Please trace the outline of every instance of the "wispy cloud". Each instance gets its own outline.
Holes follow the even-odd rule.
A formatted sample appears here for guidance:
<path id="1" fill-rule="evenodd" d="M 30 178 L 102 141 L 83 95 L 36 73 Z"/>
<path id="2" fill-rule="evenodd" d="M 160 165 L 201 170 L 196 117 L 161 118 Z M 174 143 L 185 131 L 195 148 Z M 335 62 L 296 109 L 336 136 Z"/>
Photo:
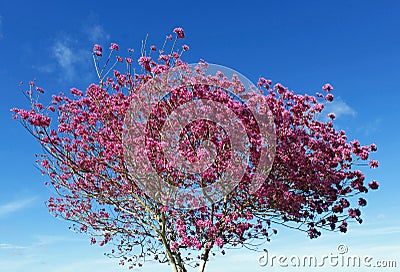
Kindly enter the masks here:
<path id="1" fill-rule="evenodd" d="M 58 65 L 61 67 L 63 75 L 68 79 L 72 79 L 74 77 L 75 73 L 75 67 L 74 67 L 77 61 L 77 57 L 74 53 L 74 52 L 67 39 L 63 39 L 65 40 L 57 40 L 54 45 L 53 44 L 52 51 L 53 55 L 56 60 Z"/>
<path id="2" fill-rule="evenodd" d="M 55 63 L 50 63 L 44 66 L 41 71 L 53 73 L 57 73 L 57 77 L 62 81 L 70 82 L 80 80 L 87 78 L 91 74 L 87 71 L 92 68 L 92 64 L 91 55 L 89 50 L 84 50 L 85 46 L 83 46 L 81 41 L 75 40 L 72 36 L 65 35 L 57 39 L 56 39 L 51 48 L 51 53 L 54 59 L 55 59 Z"/>
<path id="3" fill-rule="evenodd" d="M 52 63 L 42 64 L 36 67 L 39 71 L 52 74 L 57 73 L 57 78 L 62 81 L 72 82 L 73 81 L 91 79 L 94 74 L 92 68 L 91 49 L 94 43 L 98 43 L 102 44 L 109 41 L 110 36 L 99 22 L 98 16 L 95 14 L 90 14 L 82 24 L 80 31 L 76 33 L 57 33 L 55 39 L 50 48 L 50 52 L 54 61 Z"/>
<path id="4" fill-rule="evenodd" d="M 337 118 L 341 116 L 350 115 L 350 116 L 354 116 L 356 115 L 356 111 L 352 108 L 345 102 L 339 97 L 336 97 L 333 102 L 326 104 L 323 112 L 327 114 L 332 112 L 333 113 L 334 113 Z"/>
<path id="5" fill-rule="evenodd" d="M 30 198 L 28 199 L 23 199 L 7 203 L 7 204 L 0 205 L 0 217 L 3 216 L 13 213 L 25 208 L 31 204 L 36 198 Z"/>
<path id="6" fill-rule="evenodd" d="M 107 34 L 102 25 L 98 24 L 94 24 L 94 25 L 84 27 L 84 31 L 88 38 L 89 42 L 93 43 L 97 43 L 104 40 L 109 40 L 110 37 L 109 34 Z"/>
<path id="7" fill-rule="evenodd" d="M 28 248 L 26 246 L 22 246 L 11 244 L 4 243 L 0 243 L 0 249 L 15 250 L 20 249 L 24 249 Z"/>
<path id="8" fill-rule="evenodd" d="M 106 31 L 101 23 L 100 24 L 101 20 L 98 14 L 91 12 L 83 22 L 82 27 L 82 31 L 85 35 L 90 43 L 100 43 L 108 41 L 110 38 L 110 36 Z"/>
<path id="9" fill-rule="evenodd" d="M 88 240 L 83 237 L 80 237 L 72 238 L 69 236 L 65 236 L 47 235 L 34 235 L 34 239 L 37 241 L 33 244 L 33 246 L 46 247 L 55 244 L 66 243 L 66 242 L 70 243 L 79 242 L 87 242 Z"/>
<path id="10" fill-rule="evenodd" d="M 104 257 L 102 258 L 89 258 L 85 259 L 77 260 L 68 264 L 63 265 L 63 266 L 58 268 L 57 271 L 62 272 L 67 272 L 72 271 L 76 272 L 97 271 L 126 271 L 125 267 L 118 266 L 118 260 Z"/>
<path id="11" fill-rule="evenodd" d="M 325 103 L 325 106 L 318 119 L 321 121 L 325 122 L 331 120 L 328 116 L 329 113 L 334 113 L 336 118 L 337 118 L 345 116 L 351 116 L 353 117 L 357 115 L 357 112 L 339 97 L 335 97 L 334 101 L 333 102 Z"/>

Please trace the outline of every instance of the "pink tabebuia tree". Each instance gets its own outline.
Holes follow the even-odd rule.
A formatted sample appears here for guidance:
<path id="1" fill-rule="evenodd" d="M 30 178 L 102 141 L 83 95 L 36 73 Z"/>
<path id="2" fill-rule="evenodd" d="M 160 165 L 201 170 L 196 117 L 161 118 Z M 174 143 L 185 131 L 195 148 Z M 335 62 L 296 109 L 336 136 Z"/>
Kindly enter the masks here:
<path id="1" fill-rule="evenodd" d="M 218 70 L 212 75 L 205 73 L 209 65 L 203 61 L 192 67 L 181 60 L 181 54 L 189 49 L 187 45 L 175 51 L 176 42 L 185 37 L 182 28 L 176 28 L 172 49 L 166 53 L 166 46 L 173 36 L 168 36 L 161 50 L 152 45 L 148 53 L 143 45 L 138 62 L 140 67 L 134 70 L 133 59 L 134 51 L 130 50 L 128 59 L 117 56 L 114 64 L 108 64 L 119 49 L 117 44 L 112 43 L 104 68 L 99 64 L 104 51 L 100 45 L 94 45 L 93 56 L 100 83 L 90 85 L 85 92 L 74 88 L 70 90 L 71 95 L 54 95 L 50 105 L 41 105 L 35 95 L 45 92 L 32 81 L 27 93 L 32 106 L 27 110 L 14 108 L 15 117 L 40 142 L 46 153 L 38 156 L 43 174 L 47 174 L 56 193 L 48 201 L 49 210 L 56 216 L 74 222 L 73 226 L 77 231 L 90 234 L 92 243 L 102 246 L 108 243 L 115 245 L 109 255 L 121 258 L 121 263 L 130 267 L 141 266 L 148 259 L 169 263 L 173 271 L 187 271 L 187 266 L 197 266 L 203 272 L 210 255 L 218 251 L 225 255 L 225 248 L 256 246 L 278 232 L 270 226 L 278 224 L 305 231 L 311 239 L 318 237 L 323 229 L 346 232 L 350 219 L 362 223 L 360 207 L 367 205 L 363 198 L 352 204 L 352 197 L 379 188 L 375 180 L 366 185 L 364 174 L 354 167 L 368 163 L 371 168 L 376 168 L 379 162 L 369 159 L 369 153 L 377 150 L 376 145 L 363 146 L 356 140 L 349 142 L 344 131 L 337 131 L 333 125 L 334 114 L 330 112 L 328 121 L 318 118 L 324 107 L 324 103 L 333 101 L 332 85 L 323 85 L 324 94 L 313 96 L 296 94 L 279 84 L 272 85 L 272 81 L 260 78 L 255 88 L 247 88 L 236 74 L 228 76 Z M 166 156 L 164 150 L 170 144 L 160 132 L 173 112 L 183 105 L 199 100 L 224 104 L 237 119 L 233 125 L 242 124 L 249 144 L 239 152 L 234 153 L 233 148 L 241 139 L 229 139 L 227 132 L 217 122 L 199 118 L 178 129 L 178 155 L 191 165 L 210 159 L 202 144 L 206 141 L 212 142 L 215 150 L 211 166 L 195 169 L 197 174 L 182 173 Z M 232 184 L 220 183 L 228 188 L 214 198 L 215 194 L 205 189 L 222 179 L 228 168 L 236 176 L 232 161 L 236 155 L 245 161 L 237 182 Z M 178 201 L 176 188 L 192 189 L 206 196 L 205 202 L 198 202 L 199 194 L 191 198 L 189 193 Z M 269 162 L 263 175 L 257 175 L 265 150 L 270 155 L 263 159 Z M 148 103 L 147 97 L 158 97 L 160 88 L 169 94 L 152 104 Z M 245 101 L 262 101 L 255 114 Z M 267 135 L 259 127 L 262 116 L 267 116 Z M 229 121 L 232 115 L 213 112 L 220 120 Z M 126 64 L 126 73 L 112 69 L 118 65 Z M 193 111 L 182 111 L 180 117 Z M 263 180 L 253 183 L 256 176 Z"/>

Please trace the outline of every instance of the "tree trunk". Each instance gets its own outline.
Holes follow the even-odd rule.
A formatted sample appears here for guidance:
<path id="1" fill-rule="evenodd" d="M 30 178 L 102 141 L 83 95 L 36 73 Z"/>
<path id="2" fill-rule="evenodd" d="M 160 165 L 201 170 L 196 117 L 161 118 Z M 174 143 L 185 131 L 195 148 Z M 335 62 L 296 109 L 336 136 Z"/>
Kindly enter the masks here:
<path id="1" fill-rule="evenodd" d="M 173 252 L 169 250 L 169 247 L 167 250 L 167 254 L 169 261 L 170 266 L 171 264 L 172 272 L 187 272 L 183 261 L 180 255 L 180 252 Z"/>
<path id="2" fill-rule="evenodd" d="M 178 265 L 175 263 L 170 262 L 171 268 L 172 268 L 172 272 L 187 272 L 187 271 L 183 265 Z"/>
<path id="3" fill-rule="evenodd" d="M 160 237 L 163 244 L 165 248 L 167 256 L 173 272 L 187 272 L 183 261 L 180 254 L 179 249 L 174 251 L 172 250 L 171 249 L 167 240 L 165 232 L 165 214 L 163 213 L 161 218 L 162 222 L 162 228 L 161 233 L 159 232 Z M 159 231 L 158 228 L 157 231 Z"/>
<path id="4" fill-rule="evenodd" d="M 178 270 L 176 271 L 179 272 L 187 272 L 186 268 L 185 267 L 184 263 L 182 259 L 179 251 L 173 253 L 173 258 L 174 256 L 176 266 Z"/>
<path id="5" fill-rule="evenodd" d="M 206 265 L 206 261 L 202 260 L 201 260 L 199 268 L 198 272 L 199 271 L 200 272 L 204 272 L 205 266 Z"/>
<path id="6" fill-rule="evenodd" d="M 199 272 L 203 272 L 205 271 L 205 267 L 208 260 L 210 249 L 205 248 L 204 252 L 202 256 L 199 268 L 198 272 L 199 270 Z"/>

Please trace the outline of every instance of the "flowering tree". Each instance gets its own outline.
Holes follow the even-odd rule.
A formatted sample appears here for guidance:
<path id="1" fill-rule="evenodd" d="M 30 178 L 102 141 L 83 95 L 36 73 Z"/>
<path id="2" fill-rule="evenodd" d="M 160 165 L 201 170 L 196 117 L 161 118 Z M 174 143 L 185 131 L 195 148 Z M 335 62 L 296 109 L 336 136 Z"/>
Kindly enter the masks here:
<path id="1" fill-rule="evenodd" d="M 148 53 L 144 42 L 138 62 L 139 68 L 133 65 L 133 50 L 129 49 L 130 56 L 124 59 L 118 55 L 112 65 L 111 58 L 119 49 L 117 44 L 112 44 L 104 66 L 99 65 L 104 51 L 100 45 L 94 45 L 93 56 L 99 83 L 90 85 L 85 93 L 75 88 L 70 89 L 71 95 L 53 95 L 50 105 L 42 105 L 36 97 L 44 90 L 31 82 L 27 96 L 32 104 L 29 110 L 13 108 L 14 116 L 42 144 L 45 154 L 38 155 L 43 174 L 47 174 L 51 180 L 47 183 L 55 189 L 55 196 L 50 197 L 47 203 L 50 213 L 73 222 L 73 229 L 90 235 L 92 244 L 104 245 L 108 243 L 115 245 L 109 255 L 121 259 L 120 263 L 135 267 L 150 259 L 169 264 L 173 271 L 186 272 L 188 266 L 197 266 L 203 272 L 210 255 L 232 247 L 256 247 L 278 231 L 270 225 L 279 224 L 306 232 L 311 239 L 321 235 L 321 230 L 347 231 L 347 222 L 353 219 L 362 222 L 360 207 L 367 205 L 364 197 L 353 203 L 353 196 L 379 188 L 374 179 L 366 187 L 364 173 L 354 168 L 364 164 L 376 169 L 378 162 L 369 158 L 369 153 L 377 150 L 376 145 L 363 146 L 356 140 L 349 142 L 344 131 L 338 131 L 333 127 L 334 113 L 330 113 L 328 121 L 319 117 L 326 103 L 333 101 L 332 86 L 328 84 L 323 85 L 324 94 L 313 96 L 295 94 L 280 84 L 272 85 L 272 81 L 260 78 L 256 86 L 248 87 L 237 74 L 227 75 L 220 71 L 210 74 L 207 70 L 210 65 L 204 62 L 191 66 L 181 60 L 182 53 L 190 48 L 186 45 L 176 51 L 176 42 L 185 37 L 182 28 L 175 28 L 175 40 L 169 35 L 160 51 L 152 45 Z M 167 123 L 172 114 L 192 102 L 202 106 L 200 111 L 187 110 L 179 111 L 179 121 L 188 114 L 186 122 Z M 161 130 L 169 125 L 176 130 L 176 135 L 162 135 Z M 214 103 L 225 105 L 226 111 L 215 111 Z M 126 64 L 126 73 L 115 70 L 116 65 Z M 216 118 L 202 118 L 203 110 Z M 168 42 L 173 43 L 170 53 L 165 53 Z M 217 123 L 230 120 L 231 126 L 222 126 Z M 184 163 L 191 166 L 191 171 L 182 171 Z M 203 148 L 206 142 L 212 142 L 212 148 Z M 172 140 L 177 140 L 176 149 L 171 146 Z M 167 148 L 177 150 L 168 155 Z M 249 140 L 241 147 L 243 137 Z M 241 128 L 245 133 L 234 133 Z M 204 161 L 212 161 L 204 167 Z"/>

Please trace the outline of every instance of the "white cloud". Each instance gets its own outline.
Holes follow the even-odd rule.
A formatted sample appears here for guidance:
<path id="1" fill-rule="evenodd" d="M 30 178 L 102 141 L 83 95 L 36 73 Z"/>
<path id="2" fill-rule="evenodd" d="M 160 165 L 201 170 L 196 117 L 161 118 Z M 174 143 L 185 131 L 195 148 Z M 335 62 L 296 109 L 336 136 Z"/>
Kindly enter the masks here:
<path id="1" fill-rule="evenodd" d="M 98 24 L 93 24 L 95 25 L 92 25 L 84 27 L 84 31 L 86 35 L 87 33 L 88 40 L 93 43 L 99 43 L 100 41 L 109 40 L 110 36 L 107 34 L 102 26 Z"/>
<path id="2" fill-rule="evenodd" d="M 351 116 L 353 117 L 357 115 L 357 112 L 339 97 L 335 97 L 333 101 L 334 102 L 331 102 L 325 103 L 325 106 L 323 110 L 320 114 L 319 120 L 325 122 L 331 120 L 328 116 L 329 113 L 334 113 L 336 118 L 342 117 L 345 116 Z"/>
<path id="3" fill-rule="evenodd" d="M 4 216 L 18 211 L 25 208 L 33 202 L 36 198 L 30 198 L 28 199 L 24 199 L 11 202 L 6 204 L 0 205 L 0 216 Z"/>
<path id="4" fill-rule="evenodd" d="M 56 41 L 52 48 L 52 52 L 58 64 L 62 69 L 63 75 L 68 79 L 69 79 L 73 78 L 75 74 L 75 70 L 74 66 L 77 61 L 77 56 L 75 55 L 73 50 L 69 44 L 70 43 L 66 40 L 60 40 Z"/>
<path id="5" fill-rule="evenodd" d="M 51 48 L 51 52 L 53 57 L 56 61 L 55 65 L 51 63 L 46 65 L 38 69 L 44 72 L 54 73 L 58 73 L 58 78 L 62 81 L 76 81 L 79 79 L 86 78 L 88 73 L 88 69 L 92 67 L 92 63 L 90 51 L 82 49 L 81 45 L 78 41 L 74 40 L 71 37 L 65 36 L 56 40 Z"/>
<path id="6" fill-rule="evenodd" d="M 62 81 L 71 81 L 84 80 L 93 81 L 94 71 L 91 53 L 91 49 L 94 43 L 104 44 L 105 42 L 109 41 L 110 36 L 99 22 L 98 16 L 95 14 L 90 14 L 83 23 L 79 33 L 59 33 L 51 46 L 50 51 L 51 55 L 56 62 L 44 64 L 35 67 L 40 71 L 46 73 L 57 73 L 57 77 Z M 83 33 L 83 38 L 81 37 Z"/>
<path id="7" fill-rule="evenodd" d="M 336 117 L 344 116 L 347 115 L 354 116 L 356 115 L 356 111 L 353 109 L 339 97 L 336 97 L 333 102 L 325 104 L 324 113 L 328 114 L 332 112 L 334 113 Z"/>
<path id="8" fill-rule="evenodd" d="M 91 44 L 98 43 L 102 43 L 108 41 L 110 38 L 110 36 L 105 30 L 101 23 L 101 19 L 99 15 L 93 12 L 91 12 L 83 22 L 82 27 L 82 31 L 85 35 L 87 38 L 88 42 L 93 43 Z"/>
<path id="9" fill-rule="evenodd" d="M 108 37 L 101 26 L 93 26 L 93 33 L 85 32 L 86 39 L 79 39 L 74 35 L 63 34 L 56 39 L 50 49 L 51 54 L 55 61 L 55 63 L 49 63 L 37 68 L 44 73 L 57 73 L 59 79 L 62 81 L 76 82 L 78 79 L 80 82 L 93 81 L 94 72 L 92 56 L 91 55 L 91 51 L 93 43 L 88 40 L 97 40 L 100 36 L 104 37 Z M 97 42 L 101 43 L 98 39 Z"/>

